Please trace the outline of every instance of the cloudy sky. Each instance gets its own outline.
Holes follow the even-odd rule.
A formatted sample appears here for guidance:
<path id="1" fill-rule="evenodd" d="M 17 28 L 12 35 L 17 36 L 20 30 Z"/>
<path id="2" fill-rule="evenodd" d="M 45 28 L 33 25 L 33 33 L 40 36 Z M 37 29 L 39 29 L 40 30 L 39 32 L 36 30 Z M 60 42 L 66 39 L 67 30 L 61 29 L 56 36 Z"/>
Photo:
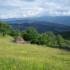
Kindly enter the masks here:
<path id="1" fill-rule="evenodd" d="M 0 18 L 12 18 L 27 17 L 33 17 L 48 16 L 70 16 L 70 0 L 0 0 Z"/>

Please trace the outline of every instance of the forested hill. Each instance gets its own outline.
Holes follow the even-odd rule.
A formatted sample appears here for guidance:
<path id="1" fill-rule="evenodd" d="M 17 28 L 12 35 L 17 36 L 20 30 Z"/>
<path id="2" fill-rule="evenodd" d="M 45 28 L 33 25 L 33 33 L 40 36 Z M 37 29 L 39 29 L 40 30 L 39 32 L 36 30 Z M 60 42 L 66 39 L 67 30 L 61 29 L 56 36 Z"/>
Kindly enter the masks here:
<path id="1" fill-rule="evenodd" d="M 20 22 L 27 21 L 27 22 L 32 21 L 44 21 L 54 23 L 66 25 L 70 26 L 70 16 L 44 16 L 42 17 L 38 17 L 26 18 L 14 18 L 2 19 L 5 21 L 13 23 L 13 20 L 16 24 L 16 22 Z"/>
<path id="2" fill-rule="evenodd" d="M 66 31 L 70 31 L 70 26 L 68 26 L 60 24 L 53 23 L 47 22 L 43 21 L 45 22 L 41 21 L 35 21 L 31 22 L 27 21 L 14 21 L 16 22 L 12 22 L 8 25 L 11 25 L 14 29 L 18 30 L 20 27 L 21 32 L 22 31 L 29 27 L 32 27 L 38 30 L 38 32 L 42 33 L 43 32 L 48 32 L 46 31 L 51 32 L 59 32 Z"/>

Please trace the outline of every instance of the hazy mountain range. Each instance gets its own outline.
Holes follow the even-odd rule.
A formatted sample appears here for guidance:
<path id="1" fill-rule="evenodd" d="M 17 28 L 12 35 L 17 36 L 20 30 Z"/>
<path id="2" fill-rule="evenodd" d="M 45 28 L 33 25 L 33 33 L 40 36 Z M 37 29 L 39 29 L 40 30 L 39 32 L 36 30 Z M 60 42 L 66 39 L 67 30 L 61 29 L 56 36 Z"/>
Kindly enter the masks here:
<path id="1" fill-rule="evenodd" d="M 70 31 L 70 17 L 65 16 L 64 18 L 64 16 L 60 17 L 61 16 L 55 17 L 51 17 L 47 16 L 49 17 L 39 17 L 25 18 L 17 18 L 3 19 L 3 20 L 7 22 L 15 29 L 19 29 L 20 26 L 20 30 L 23 30 L 29 27 L 33 27 L 37 29 L 39 33 L 40 32 L 45 32 L 49 31 L 52 32 L 50 31 L 57 32 L 66 31 Z"/>
<path id="2" fill-rule="evenodd" d="M 28 22 L 37 21 L 43 21 L 55 23 L 58 24 L 56 23 L 66 25 L 70 26 L 70 16 L 50 16 L 52 17 L 48 16 L 47 17 L 43 16 L 45 17 L 38 17 L 26 18 L 15 18 L 3 19 L 6 21 L 12 23 L 18 22 L 18 24 L 20 20 L 20 22 L 23 21 L 28 21 L 26 22 L 30 21 Z"/>

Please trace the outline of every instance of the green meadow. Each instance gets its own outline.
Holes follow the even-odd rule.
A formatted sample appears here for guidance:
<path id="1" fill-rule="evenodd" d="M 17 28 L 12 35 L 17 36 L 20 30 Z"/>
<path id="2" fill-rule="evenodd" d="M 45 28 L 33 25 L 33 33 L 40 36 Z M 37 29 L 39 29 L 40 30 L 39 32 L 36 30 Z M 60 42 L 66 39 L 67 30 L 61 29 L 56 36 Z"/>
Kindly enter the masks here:
<path id="1" fill-rule="evenodd" d="M 51 48 L 46 46 L 42 46 L 31 44 L 17 44 L 12 42 L 13 38 L 9 36 L 5 36 L 7 37 L 0 37 L 0 70 L 70 70 L 70 51 L 63 50 L 55 48 Z"/>

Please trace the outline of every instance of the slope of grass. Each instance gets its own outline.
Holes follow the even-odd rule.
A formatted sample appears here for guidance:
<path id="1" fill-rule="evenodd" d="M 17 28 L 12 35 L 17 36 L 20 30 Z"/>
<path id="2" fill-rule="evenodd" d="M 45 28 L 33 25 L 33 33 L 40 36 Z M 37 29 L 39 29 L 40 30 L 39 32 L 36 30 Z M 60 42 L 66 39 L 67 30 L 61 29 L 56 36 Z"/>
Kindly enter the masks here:
<path id="1" fill-rule="evenodd" d="M 24 44 L 16 44 L 12 42 L 12 40 L 13 38 L 8 36 L 6 37 L 0 37 L 0 70 L 70 70 L 70 52 L 68 51 L 58 49 L 46 47 L 38 46 L 39 45 Z"/>

